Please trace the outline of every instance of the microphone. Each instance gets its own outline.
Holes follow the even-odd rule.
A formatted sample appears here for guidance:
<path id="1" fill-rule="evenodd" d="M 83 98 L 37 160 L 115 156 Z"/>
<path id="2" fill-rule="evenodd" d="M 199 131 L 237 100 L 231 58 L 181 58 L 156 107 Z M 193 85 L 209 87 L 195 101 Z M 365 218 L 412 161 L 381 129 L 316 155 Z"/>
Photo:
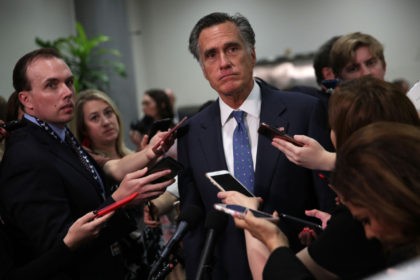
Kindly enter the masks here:
<path id="1" fill-rule="evenodd" d="M 192 229 L 197 226 L 201 219 L 202 219 L 203 213 L 201 208 L 195 205 L 190 205 L 185 208 L 181 213 L 179 219 L 179 223 L 177 229 L 172 237 L 165 246 L 161 253 L 159 254 L 159 258 L 153 263 L 151 271 L 150 271 L 148 279 L 152 279 L 152 277 L 157 271 L 163 262 L 167 260 L 172 250 L 184 236 L 188 230 Z"/>
<path id="2" fill-rule="evenodd" d="M 228 215 L 219 211 L 214 210 L 209 212 L 206 218 L 205 225 L 206 230 L 207 228 L 207 233 L 205 242 L 198 267 L 198 271 L 195 280 L 202 280 L 211 279 L 212 259 L 212 254 L 215 248 L 217 239 L 226 226 L 228 219 Z"/>

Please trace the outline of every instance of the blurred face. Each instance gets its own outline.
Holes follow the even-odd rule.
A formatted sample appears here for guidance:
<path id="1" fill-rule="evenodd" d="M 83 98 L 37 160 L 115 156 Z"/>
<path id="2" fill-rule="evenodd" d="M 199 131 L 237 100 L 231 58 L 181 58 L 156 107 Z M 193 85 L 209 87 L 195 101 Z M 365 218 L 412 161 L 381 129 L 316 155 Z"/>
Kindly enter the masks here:
<path id="1" fill-rule="evenodd" d="M 109 104 L 102 100 L 91 100 L 84 103 L 83 110 L 84 121 L 86 128 L 86 136 L 91 140 L 93 147 L 101 146 L 109 144 L 114 144 L 118 138 L 119 128 L 118 120 L 116 115 L 112 108 Z"/>
<path id="2" fill-rule="evenodd" d="M 399 243 L 399 240 L 404 240 L 403 235 L 400 228 L 396 226 L 395 227 L 384 221 L 378 218 L 370 209 L 356 205 L 350 202 L 344 202 L 356 220 L 360 221 L 364 228 L 365 234 L 368 239 L 376 238 L 385 244 L 390 245 Z"/>
<path id="3" fill-rule="evenodd" d="M 245 43 L 240 36 L 238 28 L 232 22 L 226 22 L 202 30 L 199 37 L 199 51 L 200 61 L 203 73 L 213 89 L 217 91 L 219 95 L 222 99 L 232 96 L 236 96 L 245 99 L 251 91 L 253 84 L 253 68 L 255 64 L 255 49 L 247 50 Z"/>
<path id="4" fill-rule="evenodd" d="M 147 116 L 151 117 L 156 120 L 159 119 L 159 116 L 157 104 L 149 95 L 145 94 L 143 98 L 142 104 L 143 106 L 143 113 Z"/>
<path id="5" fill-rule="evenodd" d="M 373 56 L 367 46 L 363 46 L 358 48 L 355 52 L 354 60 L 350 62 L 344 67 L 340 73 L 340 77 L 345 81 L 355 79 L 363 76 L 370 75 L 381 80 L 384 80 L 386 70 L 386 66 L 380 59 Z"/>
<path id="6" fill-rule="evenodd" d="M 38 58 L 28 65 L 26 74 L 31 86 L 31 90 L 27 91 L 23 91 L 19 93 L 19 99 L 26 109 L 27 113 L 40 119 L 46 122 L 52 123 L 58 126 L 63 126 L 72 119 L 74 106 L 74 94 L 73 77 L 70 69 L 63 60 L 56 58 Z"/>

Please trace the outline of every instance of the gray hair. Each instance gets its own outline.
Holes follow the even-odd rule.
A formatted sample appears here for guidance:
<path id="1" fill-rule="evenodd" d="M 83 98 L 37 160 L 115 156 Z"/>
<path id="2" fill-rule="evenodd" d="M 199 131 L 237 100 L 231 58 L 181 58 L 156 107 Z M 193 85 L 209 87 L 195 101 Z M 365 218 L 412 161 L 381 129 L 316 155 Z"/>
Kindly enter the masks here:
<path id="1" fill-rule="evenodd" d="M 207 15 L 201 18 L 196 24 L 192 30 L 190 34 L 189 41 L 189 50 L 200 63 L 199 54 L 199 48 L 198 39 L 202 30 L 209 27 L 227 22 L 231 22 L 235 24 L 238 28 L 241 36 L 244 41 L 249 52 L 255 47 L 255 34 L 249 22 L 245 17 L 238 13 L 232 16 L 226 13 L 215 12 Z"/>

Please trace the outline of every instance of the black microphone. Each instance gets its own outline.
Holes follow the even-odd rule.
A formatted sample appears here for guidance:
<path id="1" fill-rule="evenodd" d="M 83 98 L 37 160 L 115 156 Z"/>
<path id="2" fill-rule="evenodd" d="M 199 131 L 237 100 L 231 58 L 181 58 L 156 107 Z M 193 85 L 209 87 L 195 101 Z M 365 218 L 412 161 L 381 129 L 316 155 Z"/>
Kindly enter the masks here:
<path id="1" fill-rule="evenodd" d="M 198 267 L 198 271 L 195 280 L 202 280 L 211 279 L 212 261 L 212 255 L 214 251 L 218 237 L 224 229 L 228 221 L 228 215 L 216 210 L 212 210 L 214 211 L 209 212 L 206 218 L 205 227 L 207 229 L 207 233 L 205 242 Z"/>
<path id="2" fill-rule="evenodd" d="M 175 233 L 165 246 L 160 254 L 158 259 L 153 263 L 151 271 L 150 271 L 148 279 L 152 279 L 153 275 L 157 272 L 162 263 L 167 260 L 170 254 L 173 249 L 184 236 L 188 230 L 192 229 L 197 226 L 201 219 L 202 219 L 203 213 L 201 208 L 195 205 L 190 205 L 185 208 L 181 213 L 179 219 L 179 223 Z"/>

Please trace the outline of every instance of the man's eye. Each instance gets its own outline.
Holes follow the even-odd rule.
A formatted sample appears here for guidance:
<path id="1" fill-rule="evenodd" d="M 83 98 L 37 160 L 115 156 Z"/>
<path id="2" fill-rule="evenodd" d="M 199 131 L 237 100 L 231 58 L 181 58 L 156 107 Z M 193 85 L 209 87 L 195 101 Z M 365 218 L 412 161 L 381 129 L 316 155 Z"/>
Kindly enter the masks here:
<path id="1" fill-rule="evenodd" d="M 357 66 L 349 66 L 351 67 L 347 67 L 346 70 L 346 71 L 350 73 L 358 71 L 359 67 Z"/>
<path id="2" fill-rule="evenodd" d="M 367 61 L 366 64 L 368 66 L 372 66 L 376 65 L 377 61 L 377 59 L 371 59 Z"/>
<path id="3" fill-rule="evenodd" d="M 47 88 L 50 88 L 55 89 L 57 87 L 57 83 L 53 82 L 48 82 L 46 85 Z"/>
<path id="4" fill-rule="evenodd" d="M 74 80 L 72 79 L 70 79 L 66 81 L 66 85 L 69 87 L 72 87 L 74 84 Z"/>
<path id="5" fill-rule="evenodd" d="M 206 54 L 206 58 L 210 59 L 215 57 L 216 55 L 216 53 L 214 52 L 210 52 Z"/>
<path id="6" fill-rule="evenodd" d="M 237 51 L 238 49 L 238 47 L 234 46 L 233 46 L 229 48 L 228 51 L 229 53 L 233 53 Z"/>

